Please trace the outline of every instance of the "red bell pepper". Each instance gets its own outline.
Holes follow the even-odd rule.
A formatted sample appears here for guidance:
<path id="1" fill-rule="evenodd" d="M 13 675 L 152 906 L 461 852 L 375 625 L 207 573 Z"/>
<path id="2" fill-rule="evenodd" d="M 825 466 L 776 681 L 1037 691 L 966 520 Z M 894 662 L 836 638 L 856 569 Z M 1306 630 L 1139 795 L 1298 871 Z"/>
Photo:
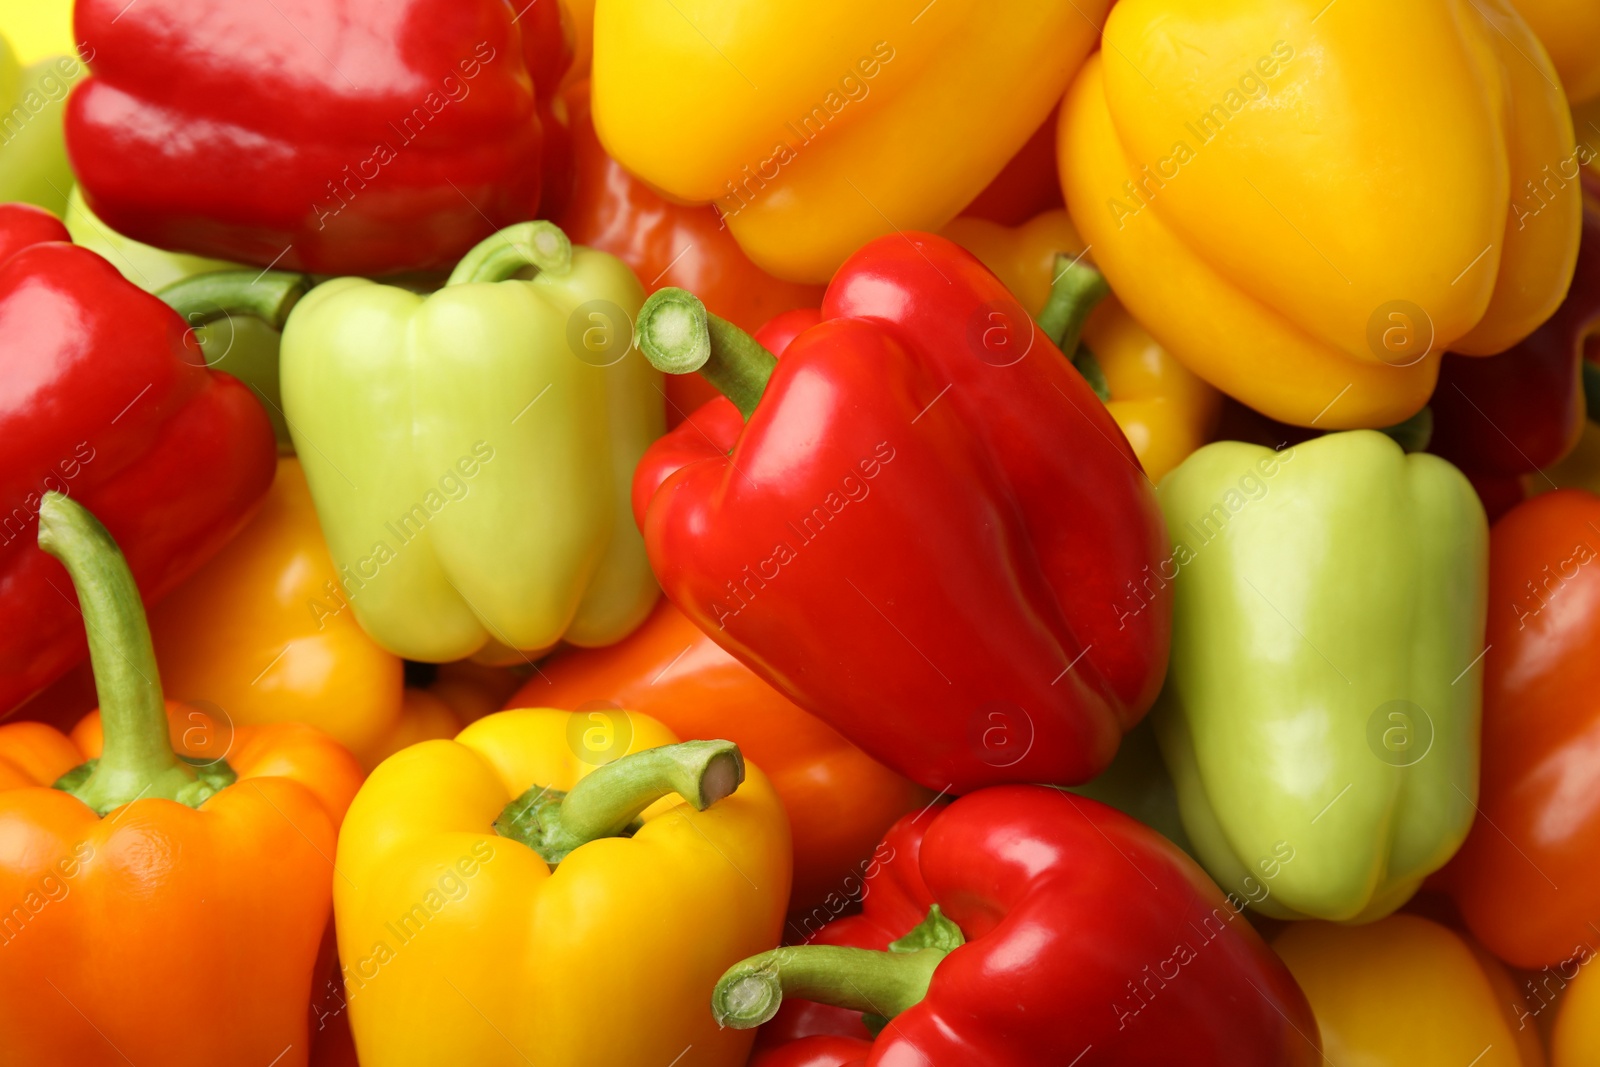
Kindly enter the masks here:
<path id="1" fill-rule="evenodd" d="M 1169 586 L 1157 571 L 1169 543 L 1152 489 L 1121 432 L 1084 380 L 1002 285 L 975 258 L 942 237 L 909 234 L 882 238 L 860 249 L 832 279 L 817 324 L 793 338 L 782 361 L 681 290 L 661 290 L 648 300 L 637 325 L 642 349 L 664 370 L 702 369 L 725 393 L 650 448 L 635 474 L 634 505 L 657 577 L 669 598 L 712 638 L 802 707 L 820 716 L 877 759 L 929 788 L 959 793 L 1004 781 L 1081 782 L 1107 766 L 1121 736 L 1149 709 L 1165 672 L 1170 624 Z M 1082 276 L 1070 271 L 1062 291 L 1073 293 Z M 1079 325 L 1087 303 L 1066 309 Z"/>
<path id="2" fill-rule="evenodd" d="M 542 138 L 534 82 L 553 89 L 561 73 L 547 66 L 569 60 L 556 3 L 511 6 L 503 0 L 293 0 L 243 5 L 231 0 L 79 0 L 74 11 L 76 37 L 91 56 L 91 76 L 74 89 L 67 107 L 66 136 L 73 167 L 90 208 L 113 229 L 150 244 L 231 260 L 332 274 L 379 274 L 445 266 L 500 227 L 535 216 L 540 196 Z"/>
<path id="3" fill-rule="evenodd" d="M 1322 1062 L 1316 1019 L 1293 977 L 1242 916 L 1243 901 L 1225 897 L 1187 855 L 1150 828 L 1100 803 L 1042 786 L 1004 786 L 960 798 L 947 808 L 905 817 L 884 841 L 889 856 L 868 886 L 863 912 L 843 934 L 760 954 L 729 968 L 712 993 L 712 1009 L 721 1024 L 745 1028 L 770 1020 L 791 997 L 825 1002 L 888 1023 L 860 1061 L 878 1067 L 1037 1067 L 1132 1067 L 1180 1062 L 1197 1067 L 1308 1067 Z M 762 1065 L 842 1064 L 865 1049 L 841 1041 L 837 1016 L 790 1023 Z M 829 1053 L 820 1043 L 796 1044 L 808 1031 L 835 1035 Z"/>
<path id="4" fill-rule="evenodd" d="M 754 330 L 772 316 L 786 310 L 820 304 L 824 287 L 779 280 L 756 267 L 741 249 L 713 206 L 672 204 L 629 173 L 605 152 L 592 123 L 588 82 L 582 82 L 563 93 L 569 116 L 573 158 L 573 186 L 565 209 L 552 217 L 574 243 L 610 252 L 628 264 L 651 291 L 668 286 L 682 287 L 698 295 L 712 312 L 747 330 Z M 718 393 L 698 375 L 670 375 L 666 380 L 668 426 L 674 426 Z"/>
<path id="5" fill-rule="evenodd" d="M 1600 660 L 1594 653 L 1600 645 L 1600 496 L 1569 488 L 1534 497 L 1511 510 L 1491 530 L 1483 710 L 1483 751 L 1478 816 L 1463 846 L 1436 881 L 1453 896 L 1469 928 L 1497 957 L 1530 970 L 1553 965 L 1576 955 L 1593 956 L 1600 945 L 1596 904 L 1600 899 L 1600 727 Z"/>
<path id="6" fill-rule="evenodd" d="M 87 650 L 73 589 L 63 568 L 35 544 L 39 507 L 49 489 L 69 494 L 100 516 L 123 549 L 145 599 L 154 601 L 194 571 L 245 523 L 273 480 L 277 449 L 267 416 L 248 388 L 231 376 L 208 371 L 189 325 L 172 308 L 127 281 L 96 253 L 72 245 L 64 225 L 40 208 L 0 204 L 0 614 L 9 620 L 0 639 L 0 716 L 70 668 Z M 260 300 L 255 310 L 279 319 L 303 280 L 267 275 L 253 288 L 246 274 L 210 275 L 209 294 L 219 296 L 230 281 Z"/>
<path id="7" fill-rule="evenodd" d="M 1430 402 L 1435 422 L 1429 450 L 1451 461 L 1471 477 L 1493 518 L 1523 496 L 1512 484 L 1521 476 L 1553 465 L 1575 447 L 1585 416 L 1585 398 L 1579 370 L 1587 349 L 1600 359 L 1600 205 L 1586 200 L 1578 264 L 1569 293 L 1554 315 L 1518 345 L 1498 355 L 1483 357 L 1447 355 L 1442 359 L 1438 385 Z"/>

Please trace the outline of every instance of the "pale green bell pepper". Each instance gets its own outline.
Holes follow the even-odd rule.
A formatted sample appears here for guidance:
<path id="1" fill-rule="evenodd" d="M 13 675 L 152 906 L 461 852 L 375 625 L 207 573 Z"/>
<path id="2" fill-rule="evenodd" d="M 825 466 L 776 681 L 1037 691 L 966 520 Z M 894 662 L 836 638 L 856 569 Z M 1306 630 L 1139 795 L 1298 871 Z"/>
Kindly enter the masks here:
<path id="1" fill-rule="evenodd" d="M 550 222 L 520 223 L 490 237 L 467 254 L 443 288 L 429 296 L 348 276 L 322 283 L 291 314 L 283 339 L 281 379 L 286 416 L 349 604 L 368 633 L 393 652 L 415 660 L 446 661 L 473 655 L 534 655 L 563 639 L 582 646 L 614 643 L 644 619 L 658 593 L 629 504 L 632 471 L 648 444 L 664 431 L 662 378 L 632 346 L 632 320 L 643 300 L 643 288 L 621 259 L 570 243 Z"/>
<path id="2" fill-rule="evenodd" d="M 52 56 L 23 67 L 10 43 L 0 33 L 0 202 L 28 202 L 61 215 L 74 180 L 67 158 L 63 126 L 65 100 L 72 85 L 87 74 L 87 66 L 76 56 Z"/>
<path id="3" fill-rule="evenodd" d="M 1173 645 L 1167 685 L 1153 714 L 1162 752 L 1176 785 L 1182 818 L 1196 854 L 1219 884 L 1232 888 L 1253 877 L 1267 891 L 1253 905 L 1273 917 L 1367 921 L 1396 910 L 1458 848 L 1472 823 L 1477 786 L 1488 534 L 1484 512 L 1466 477 L 1432 454 L 1407 455 L 1385 434 L 1364 430 L 1330 435 L 1279 451 L 1237 442 L 1214 443 L 1194 453 L 1164 479 L 1158 492 L 1174 547 L 1159 576 L 1174 586 Z"/>

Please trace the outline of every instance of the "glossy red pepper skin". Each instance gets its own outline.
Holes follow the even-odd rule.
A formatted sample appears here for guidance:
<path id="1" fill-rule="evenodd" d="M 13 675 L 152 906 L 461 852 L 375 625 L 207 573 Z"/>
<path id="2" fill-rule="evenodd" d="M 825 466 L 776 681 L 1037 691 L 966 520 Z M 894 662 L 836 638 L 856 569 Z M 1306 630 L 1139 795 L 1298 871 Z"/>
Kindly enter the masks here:
<path id="1" fill-rule="evenodd" d="M 1147 582 L 1167 554 L 1168 538 L 1151 487 L 1120 430 L 1085 382 L 991 273 L 957 245 L 931 234 L 878 238 L 846 261 L 826 292 L 819 323 L 791 341 L 747 426 L 727 399 L 711 402 L 649 449 L 635 474 L 634 505 L 656 575 L 669 598 L 716 641 L 802 707 L 825 720 L 875 758 L 930 789 L 960 793 L 1004 781 L 1082 782 L 1107 766 L 1121 737 L 1152 704 L 1165 672 L 1170 628 L 1170 587 Z"/>
<path id="2" fill-rule="evenodd" d="M 560 22 L 554 4 L 540 5 L 522 21 L 505 0 L 286 0 L 256 6 L 220 0 L 80 0 L 75 9 L 75 35 L 91 58 L 91 76 L 72 91 L 65 128 L 72 164 L 91 210 L 113 229 L 149 244 L 236 261 L 330 274 L 376 275 L 446 266 L 495 229 L 534 216 L 540 196 L 541 126 L 527 58 L 561 53 L 544 38 Z M 552 85 L 561 72 L 541 72 L 540 80 Z"/>
<path id="3" fill-rule="evenodd" d="M 1442 359 L 1438 385 L 1430 402 L 1434 417 L 1434 431 L 1428 450 L 1446 458 L 1472 477 L 1489 483 L 1550 467 L 1574 447 L 1585 417 L 1585 400 L 1579 370 L 1587 346 L 1600 342 L 1600 204 L 1586 199 L 1578 264 L 1569 293 L 1555 314 L 1522 342 L 1503 353 L 1482 358 L 1449 354 Z M 1479 489 L 1487 506 L 1494 496 Z"/>
<path id="4" fill-rule="evenodd" d="M 604 151 L 590 117 L 589 84 L 583 81 L 563 93 L 569 115 L 574 183 L 564 210 L 551 216 L 573 242 L 617 255 L 633 269 L 649 292 L 672 285 L 695 293 L 712 312 L 751 332 L 773 316 L 794 308 L 819 305 L 825 288 L 777 279 L 754 265 L 740 248 L 713 206 L 672 204 L 622 168 Z M 718 393 L 697 374 L 666 376 L 668 425 L 673 427 Z"/>
<path id="5" fill-rule="evenodd" d="M 868 884 L 862 914 L 828 942 L 881 949 L 926 917 L 928 899 L 961 928 L 967 942 L 939 962 L 924 1000 L 897 1015 L 872 1045 L 868 1066 L 1017 1067 L 1153 1067 L 1181 1062 L 1192 1067 L 1306 1067 L 1323 1062 L 1314 1015 L 1291 975 L 1243 917 L 1188 856 L 1152 829 L 1098 802 L 1044 787 L 1005 785 L 960 798 L 948 807 L 905 817 L 885 839 L 893 854 Z M 762 1040 L 775 1054 L 809 1031 L 794 1021 Z M 764 1062 L 846 1064 L 848 1058 Z M 819 1032 L 860 1038 L 824 1022 Z M 782 1013 L 768 1027 L 786 1023 Z M 830 926 L 814 943 L 830 938 Z"/>
<path id="6" fill-rule="evenodd" d="M 791 1043 L 765 1050 L 758 1050 L 749 1062 L 749 1067 L 852 1067 L 865 1063 L 872 1047 L 869 1040 L 831 1036 L 813 1036 L 803 1038 Z"/>
<path id="7" fill-rule="evenodd" d="M 147 602 L 157 599 L 194 571 L 246 522 L 272 482 L 277 450 L 268 417 L 248 388 L 229 375 L 207 371 L 198 345 L 178 313 L 127 281 L 101 256 L 73 245 L 62 223 L 36 207 L 0 204 L 0 616 L 10 620 L 0 632 L 0 717 L 69 668 L 86 653 L 83 625 L 68 575 L 37 543 L 38 504 L 50 488 L 67 493 L 97 514 L 121 546 Z"/>

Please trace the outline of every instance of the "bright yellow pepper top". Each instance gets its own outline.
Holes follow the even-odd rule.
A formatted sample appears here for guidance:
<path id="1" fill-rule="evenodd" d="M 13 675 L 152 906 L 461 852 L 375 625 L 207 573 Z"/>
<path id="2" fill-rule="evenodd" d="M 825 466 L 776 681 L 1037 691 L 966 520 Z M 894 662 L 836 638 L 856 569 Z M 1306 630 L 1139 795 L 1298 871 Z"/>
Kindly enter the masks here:
<path id="1" fill-rule="evenodd" d="M 737 1067 L 748 1057 L 753 1032 L 718 1029 L 709 1009 L 711 990 L 723 970 L 747 955 L 776 946 L 781 935 L 791 876 L 791 847 L 786 814 L 766 778 L 751 765 L 731 795 L 707 789 L 703 810 L 670 793 L 645 809 L 636 833 L 588 840 L 551 865 L 508 824 L 510 808 L 532 798 L 560 799 L 563 820 L 580 783 L 599 770 L 615 771 L 628 756 L 677 742 L 662 724 L 637 712 L 570 713 L 525 708 L 489 715 L 450 740 L 429 741 L 404 750 L 377 767 L 353 802 L 340 835 L 334 891 L 338 940 L 353 1033 L 363 1067 L 429 1067 L 450 1062 L 487 1067 L 626 1065 Z"/>
<path id="2" fill-rule="evenodd" d="M 1399 914 L 1369 925 L 1345 926 L 1319 922 L 1292 923 L 1273 944 L 1305 993 L 1316 1015 L 1327 1063 L 1347 1067 L 1542 1067 L 1544 1060 L 1533 1019 L 1519 1014 L 1521 996 L 1502 964 L 1446 927 L 1415 915 Z"/>
<path id="3" fill-rule="evenodd" d="M 1558 72 L 1569 100 L 1575 105 L 1600 97 L 1600 5 L 1591 0 L 1514 0 L 1516 8 L 1541 40 Z"/>
<path id="4" fill-rule="evenodd" d="M 1220 407 L 1220 394 L 1166 351 L 1112 295 L 1100 303 L 1084 326 L 1083 338 L 1099 364 L 1111 394 L 1106 407 L 1123 430 L 1151 481 L 1156 482 L 1212 437 Z M 974 253 L 1014 293 L 1029 312 L 1037 315 L 1048 299 L 1058 255 L 1079 256 L 1085 249 L 1065 210 L 1046 211 L 1021 226 L 1009 228 L 985 219 L 962 216 L 950 222 L 942 234 Z"/>
<path id="5" fill-rule="evenodd" d="M 674 0 L 597 0 L 594 31 L 593 110 L 597 130 L 610 155 L 670 197 L 687 202 L 716 202 L 740 246 L 763 270 L 790 280 L 825 283 L 849 254 L 872 238 L 900 229 L 938 230 L 979 193 L 1044 120 L 1097 37 L 1110 0 L 1038 3 L 1021 0 L 806 0 Z"/>
<path id="6" fill-rule="evenodd" d="M 1571 119 L 1548 58 L 1527 25 L 1499 0 L 1281 0 L 1245 6 L 1213 0 L 1121 0 L 1107 20 L 1103 50 L 1085 65 L 1063 101 L 1058 141 L 1064 192 L 1073 218 L 1121 300 L 1166 348 L 1208 381 L 1272 418 L 1325 429 L 1387 426 L 1413 415 L 1432 392 L 1442 351 L 1494 354 L 1521 340 L 1557 308 L 1573 275 L 1579 231 L 1580 203 Z"/>

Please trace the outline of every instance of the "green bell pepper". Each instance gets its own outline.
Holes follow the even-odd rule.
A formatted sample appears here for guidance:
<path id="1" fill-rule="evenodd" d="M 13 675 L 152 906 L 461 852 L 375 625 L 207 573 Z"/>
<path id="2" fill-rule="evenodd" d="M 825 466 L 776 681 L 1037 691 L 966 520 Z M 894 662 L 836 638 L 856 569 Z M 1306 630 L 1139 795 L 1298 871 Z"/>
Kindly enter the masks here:
<path id="1" fill-rule="evenodd" d="M 9 42 L 0 34 L 0 202 L 26 202 L 46 208 L 59 216 L 65 209 L 68 192 L 74 182 L 65 147 L 63 123 L 65 100 L 73 83 L 87 74 L 87 66 L 75 56 L 54 56 L 23 67 Z"/>
<path id="2" fill-rule="evenodd" d="M 282 453 L 291 451 L 290 438 L 282 409 L 278 377 L 279 333 L 256 315 L 226 315 L 208 324 L 199 324 L 211 316 L 204 304 L 204 291 L 184 283 L 201 275 L 244 269 L 226 261 L 159 249 L 115 232 L 90 211 L 75 184 L 67 195 L 63 220 L 75 243 L 101 255 L 135 285 L 162 296 L 193 324 L 208 365 L 242 380 L 257 396 L 269 416 Z"/>
<path id="3" fill-rule="evenodd" d="M 1251 876 L 1271 891 L 1252 904 L 1272 918 L 1369 921 L 1397 909 L 1461 845 L 1475 813 L 1487 581 L 1487 523 L 1469 481 L 1448 462 L 1428 454 L 1407 455 L 1387 435 L 1365 430 L 1328 435 L 1280 452 L 1239 442 L 1219 442 L 1198 450 L 1163 480 L 1158 493 L 1174 548 L 1157 579 L 1174 585 L 1173 643 L 1167 684 L 1152 714 L 1164 758 L 1176 784 L 1181 815 L 1197 856 L 1219 884 L 1232 888 Z"/>
<path id="4" fill-rule="evenodd" d="M 324 282 L 293 310 L 283 336 L 281 379 L 286 414 L 343 587 L 343 595 L 368 633 L 389 650 L 413 660 L 504 659 L 549 648 L 562 639 L 578 645 L 605 645 L 622 638 L 645 618 L 658 593 L 630 507 L 631 473 L 649 443 L 664 432 L 662 378 L 632 346 L 632 321 L 644 298 L 642 286 L 621 259 L 571 243 L 548 221 L 502 229 L 469 252 L 439 291 L 427 296 L 352 276 Z"/>

